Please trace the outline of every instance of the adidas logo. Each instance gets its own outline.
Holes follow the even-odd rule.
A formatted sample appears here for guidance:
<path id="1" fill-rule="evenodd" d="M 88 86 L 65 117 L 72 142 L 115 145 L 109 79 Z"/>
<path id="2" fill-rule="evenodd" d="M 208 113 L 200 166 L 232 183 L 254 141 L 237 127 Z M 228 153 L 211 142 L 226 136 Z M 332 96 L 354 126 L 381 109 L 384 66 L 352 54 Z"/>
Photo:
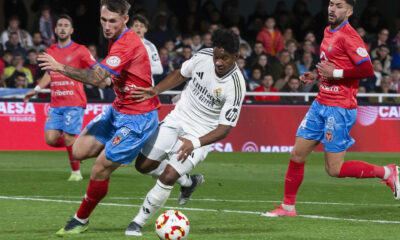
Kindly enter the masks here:
<path id="1" fill-rule="evenodd" d="M 196 72 L 196 73 L 199 77 L 201 79 L 201 81 L 204 73 L 204 72 Z"/>

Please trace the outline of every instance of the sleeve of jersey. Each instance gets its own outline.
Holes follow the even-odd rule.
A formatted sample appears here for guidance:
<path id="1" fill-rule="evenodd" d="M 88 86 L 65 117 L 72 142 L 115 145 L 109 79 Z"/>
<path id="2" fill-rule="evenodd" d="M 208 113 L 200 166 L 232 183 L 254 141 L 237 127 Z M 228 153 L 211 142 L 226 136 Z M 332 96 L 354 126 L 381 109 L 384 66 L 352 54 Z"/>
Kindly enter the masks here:
<path id="1" fill-rule="evenodd" d="M 198 57 L 196 53 L 192 58 L 188 60 L 183 63 L 181 69 L 180 68 L 181 75 L 187 78 L 191 78 L 192 74 L 193 71 L 196 63 L 196 60 Z"/>
<path id="2" fill-rule="evenodd" d="M 82 53 L 81 60 L 83 64 L 83 68 L 91 68 L 98 64 L 97 62 L 91 54 L 89 50 L 85 47 L 84 47 L 82 51 Z"/>
<path id="3" fill-rule="evenodd" d="M 236 126 L 240 114 L 241 108 L 245 95 L 246 91 L 245 90 L 245 85 L 241 83 L 240 79 L 235 76 L 233 78 L 233 87 L 229 90 L 231 91 L 225 93 L 226 97 L 225 102 L 221 110 L 221 112 L 219 118 L 219 124 L 224 125 L 232 126 Z"/>
<path id="4" fill-rule="evenodd" d="M 358 36 L 348 36 L 350 37 L 343 40 L 343 45 L 344 49 L 351 60 L 355 65 L 359 65 L 364 62 L 367 61 L 371 61 L 370 57 L 361 38 L 357 35 Z"/>
<path id="5" fill-rule="evenodd" d="M 130 60 L 132 58 L 128 57 L 131 55 L 129 47 L 120 45 L 115 45 L 113 46 L 112 46 L 109 53 L 105 59 L 99 64 L 102 67 L 106 69 L 113 74 L 118 75 L 120 75 L 125 66 Z"/>
<path id="6" fill-rule="evenodd" d="M 157 51 L 157 48 L 153 45 L 151 48 L 147 49 L 147 46 L 146 48 L 148 51 L 150 60 L 152 74 L 162 74 L 163 72 L 163 68 L 160 60 L 159 55 Z"/>

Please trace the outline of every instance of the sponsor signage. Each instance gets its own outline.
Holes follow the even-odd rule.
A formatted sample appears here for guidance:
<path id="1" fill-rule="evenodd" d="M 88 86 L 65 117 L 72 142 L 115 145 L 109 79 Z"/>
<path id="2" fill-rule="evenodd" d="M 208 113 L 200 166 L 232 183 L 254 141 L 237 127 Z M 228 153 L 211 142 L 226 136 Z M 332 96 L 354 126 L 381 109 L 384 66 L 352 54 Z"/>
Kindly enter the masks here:
<path id="1" fill-rule="evenodd" d="M 310 106 L 264 105 L 246 105 L 242 108 L 237 126 L 232 129 L 228 137 L 216 143 L 211 147 L 211 151 L 224 152 L 240 151 L 245 152 L 290 152 L 293 148 L 297 128 Z M 0 102 L 0 120 L 2 137 L 0 139 L 0 150 L 58 150 L 46 145 L 44 141 L 44 125 L 50 104 L 44 103 Z M 400 106 L 359 106 L 357 120 L 349 134 L 357 141 L 348 151 L 376 152 L 400 152 Z M 84 127 L 92 120 L 111 104 L 88 104 L 85 112 Z M 173 109 L 173 105 L 162 105 L 159 111 L 160 121 Z M 315 151 L 324 151 L 321 143 Z M 228 117 L 237 117 L 232 113 Z M 117 143 L 118 139 L 113 142 Z"/>

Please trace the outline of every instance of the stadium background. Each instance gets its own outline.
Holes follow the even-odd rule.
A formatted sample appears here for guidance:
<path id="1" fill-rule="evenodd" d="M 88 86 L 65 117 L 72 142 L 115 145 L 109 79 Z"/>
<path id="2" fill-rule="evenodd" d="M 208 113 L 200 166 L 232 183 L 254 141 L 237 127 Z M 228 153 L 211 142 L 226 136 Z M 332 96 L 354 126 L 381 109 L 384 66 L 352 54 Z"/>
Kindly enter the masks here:
<path id="1" fill-rule="evenodd" d="M 252 49 L 256 41 L 255 36 L 256 32 L 249 30 L 252 28 L 251 19 L 257 18 L 255 11 L 259 2 L 263 3 L 264 11 L 261 19 L 270 16 L 277 18 L 277 29 L 284 33 L 286 29 L 291 28 L 297 44 L 295 59 L 291 59 L 291 64 L 298 67 L 302 64 L 300 57 L 296 57 L 297 52 L 301 55 L 303 50 L 305 33 L 309 31 L 314 33 L 316 39 L 313 45 L 314 55 L 318 57 L 318 46 L 323 30 L 326 25 L 326 1 L 314 0 L 307 1 L 297 0 L 280 1 L 276 0 L 262 1 L 253 0 L 243 1 L 234 1 L 158 0 L 142 1 L 138 0 L 133 3 L 131 14 L 139 13 L 147 16 L 150 21 L 150 28 L 146 37 L 154 42 L 159 50 L 167 45 L 171 39 L 174 47 L 168 50 L 168 59 L 164 65 L 164 73 L 155 77 L 156 83 L 177 67 L 187 58 L 182 53 L 184 39 L 199 34 L 202 38 L 208 32 L 211 25 L 216 24 L 220 27 L 230 27 L 234 25 L 224 14 L 228 10 L 241 17 L 238 26 L 241 32 L 241 37 Z M 247 97 L 238 126 L 228 138 L 214 145 L 213 151 L 250 151 L 273 152 L 289 152 L 293 144 L 296 129 L 311 101 L 304 101 L 303 97 L 290 97 L 281 97 L 281 101 L 260 101 L 253 97 Z M 68 13 L 73 17 L 75 30 L 72 39 L 79 43 L 96 45 L 99 61 L 106 55 L 107 43 L 102 35 L 99 20 L 99 0 L 81 1 L 12 0 L 0 2 L 0 31 L 6 29 L 10 17 L 17 14 L 20 19 L 20 28 L 25 29 L 32 34 L 37 30 L 37 22 L 44 6 L 49 8 L 54 22 L 58 13 Z M 356 140 L 356 144 L 349 151 L 400 152 L 398 146 L 400 142 L 399 132 L 400 108 L 397 107 L 400 97 L 395 98 L 384 98 L 382 103 L 377 103 L 377 98 L 359 98 L 360 108 L 357 122 L 352 131 L 352 135 Z M 9 98 L 0 100 L 0 121 L 4 129 L 0 144 L 0 150 L 50 150 L 43 141 L 43 132 L 36 129 L 43 129 L 46 107 L 49 100 L 49 94 L 41 94 L 39 99 L 33 100 L 35 113 L 25 111 L 29 105 L 20 103 L 16 103 L 17 99 Z M 389 71 L 400 64 L 394 61 L 396 55 L 400 57 L 397 47 L 400 47 L 398 35 L 400 27 L 400 2 L 392 0 L 379 1 L 373 0 L 358 0 L 354 15 L 349 21 L 356 27 L 361 27 L 368 31 L 364 40 L 371 48 L 376 47 L 376 42 L 382 29 L 389 29 L 389 34 L 387 43 L 391 51 L 389 55 L 393 58 Z M 98 103 L 105 104 L 111 102 L 114 97 L 111 88 L 102 90 L 86 86 L 85 88 L 91 107 Z M 245 59 L 246 63 L 243 70 L 249 83 L 248 93 L 253 91 L 252 86 L 260 85 L 259 80 L 253 79 L 252 74 L 258 63 L 249 63 L 258 57 L 251 55 Z M 160 17 L 167 22 L 166 37 L 164 42 L 157 42 L 157 36 L 165 36 L 157 32 L 157 21 Z M 265 74 L 264 69 L 262 75 L 272 74 L 267 67 L 274 68 L 280 57 L 269 54 Z M 302 32 L 296 31 L 296 23 L 295 19 L 311 20 Z M 187 30 L 186 21 L 192 14 L 196 16 L 196 29 Z M 86 110 L 85 124 L 96 115 L 93 111 Z M 22 131 L 27 128 L 35 129 L 29 138 L 23 137 Z M 219 21 L 214 19 L 207 12 L 206 6 L 211 6 L 211 14 L 216 13 L 220 15 Z M 305 4 L 304 12 L 298 14 L 295 7 L 299 4 Z M 171 103 L 172 96 L 162 96 L 162 101 L 167 104 Z M 161 111 L 162 118 L 172 105 L 164 105 Z M 280 20 L 284 16 L 289 16 L 290 20 L 282 26 Z M 188 10 L 191 2 L 197 10 L 190 14 Z M 377 22 L 372 27 L 367 17 L 375 18 Z M 0 93 L 17 90 L 13 87 L 4 89 Z M 27 87 L 33 87 L 40 77 L 36 75 L 33 83 Z M 379 85 L 369 92 L 379 92 Z M 300 89 L 296 92 L 307 92 L 312 90 Z M 370 139 L 380 139 L 375 143 L 371 143 Z M 170 25 L 174 17 L 177 24 Z M 282 88 L 283 93 L 292 90 Z M 283 122 L 275 116 L 282 116 Z M 192 46 L 192 55 L 196 50 Z M 397 82 L 396 91 L 400 91 Z M 183 86 L 179 86 L 176 90 L 181 90 Z M 1 55 L 6 52 L 2 48 Z M 317 150 L 322 151 L 322 145 Z M 386 76 L 391 77 L 390 71 Z"/>

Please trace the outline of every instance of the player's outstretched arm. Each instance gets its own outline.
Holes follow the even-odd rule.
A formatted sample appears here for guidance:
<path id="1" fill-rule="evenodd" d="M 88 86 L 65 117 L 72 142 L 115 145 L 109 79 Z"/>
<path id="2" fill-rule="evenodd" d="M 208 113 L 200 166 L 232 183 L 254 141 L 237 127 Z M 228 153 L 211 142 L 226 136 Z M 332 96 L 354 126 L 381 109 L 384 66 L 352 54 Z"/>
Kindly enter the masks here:
<path id="1" fill-rule="evenodd" d="M 179 154 L 178 159 L 178 161 L 182 160 L 182 162 L 186 160 L 187 156 L 189 156 L 194 149 L 197 148 L 211 144 L 225 138 L 229 133 L 232 127 L 233 126 L 219 124 L 216 129 L 215 129 L 211 131 L 205 135 L 197 139 L 187 139 L 182 137 L 178 137 L 183 143 L 181 147 L 178 149 L 177 153 Z"/>
<path id="2" fill-rule="evenodd" d="M 24 97 L 24 102 L 28 102 L 31 98 L 35 96 L 39 93 L 40 89 L 47 87 L 50 84 L 51 80 L 50 74 L 47 72 L 46 72 L 39 82 L 39 84 L 32 90 L 26 93 Z"/>
<path id="3" fill-rule="evenodd" d="M 171 73 L 163 80 L 160 83 L 153 87 L 145 88 L 141 87 L 137 87 L 134 91 L 131 92 L 132 96 L 132 98 L 137 99 L 137 102 L 141 102 L 151 98 L 159 94 L 160 93 L 173 88 L 179 85 L 188 79 L 180 74 L 180 70 L 176 70 Z"/>
<path id="4" fill-rule="evenodd" d="M 107 81 L 107 78 L 111 76 L 111 73 L 105 69 L 97 65 L 92 69 L 80 69 L 65 65 L 58 62 L 50 55 L 45 53 L 39 55 L 38 59 L 41 63 L 40 62 L 39 66 L 43 70 L 48 70 L 60 73 L 72 79 L 86 84 L 90 84 L 95 86 L 99 86 L 105 81 Z"/>

